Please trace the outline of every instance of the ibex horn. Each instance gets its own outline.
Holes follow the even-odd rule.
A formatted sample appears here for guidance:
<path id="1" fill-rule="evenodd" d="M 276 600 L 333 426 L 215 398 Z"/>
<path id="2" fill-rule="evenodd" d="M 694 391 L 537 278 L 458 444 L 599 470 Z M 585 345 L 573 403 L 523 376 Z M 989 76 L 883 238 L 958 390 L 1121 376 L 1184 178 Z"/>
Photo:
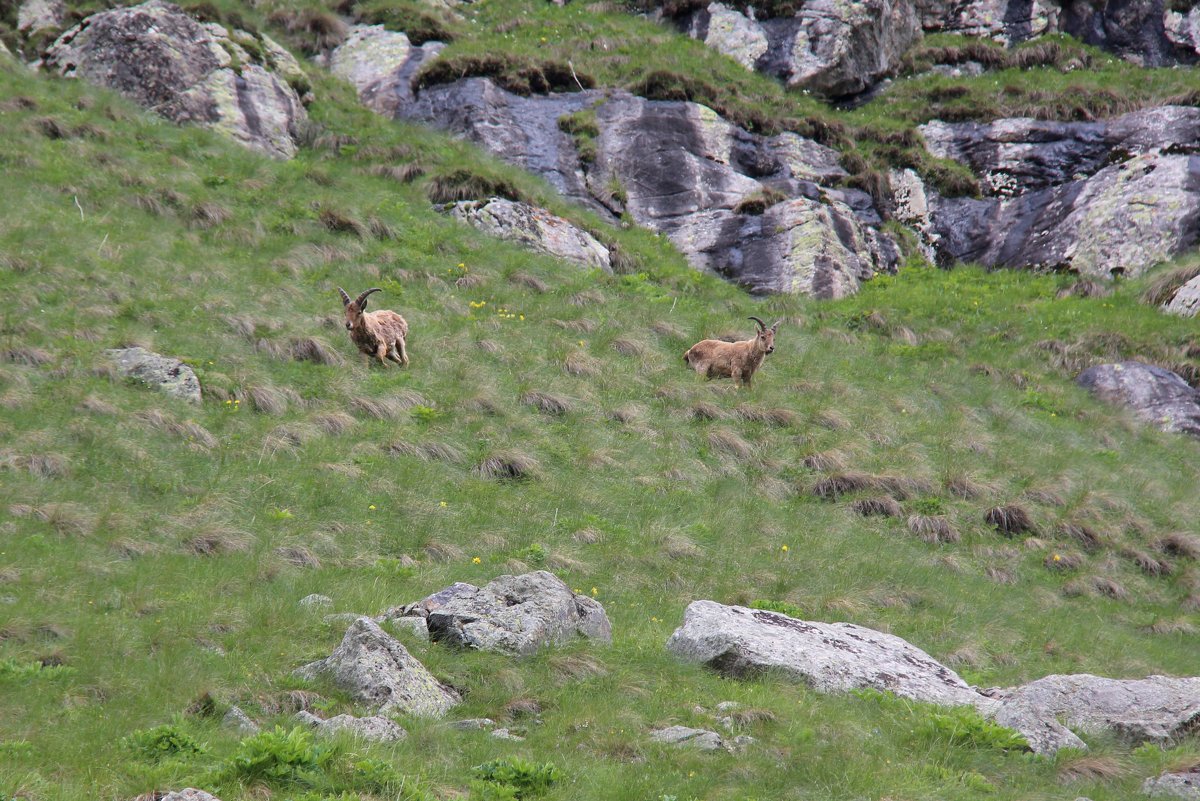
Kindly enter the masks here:
<path id="1" fill-rule="evenodd" d="M 355 302 L 360 310 L 364 310 L 366 305 L 366 300 L 369 295 L 375 292 L 381 292 L 382 288 L 373 288 L 365 291 L 359 295 Z"/>
<path id="2" fill-rule="evenodd" d="M 772 330 L 777 330 L 779 326 L 784 320 L 781 318 L 774 323 L 772 327 L 771 325 Z"/>
<path id="3" fill-rule="evenodd" d="M 338 292 L 341 297 L 344 306 L 349 305 L 351 300 L 348 294 L 340 287 L 338 287 Z"/>
<path id="4" fill-rule="evenodd" d="M 760 331 L 765 330 L 766 326 L 764 322 L 759 318 L 752 316 L 747 318 L 754 321 L 758 324 Z"/>

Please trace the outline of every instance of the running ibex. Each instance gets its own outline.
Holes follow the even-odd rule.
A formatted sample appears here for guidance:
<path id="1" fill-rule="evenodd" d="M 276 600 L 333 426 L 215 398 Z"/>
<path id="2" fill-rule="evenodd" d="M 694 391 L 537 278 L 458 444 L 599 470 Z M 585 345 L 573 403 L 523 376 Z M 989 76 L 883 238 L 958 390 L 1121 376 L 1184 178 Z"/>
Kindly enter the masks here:
<path id="1" fill-rule="evenodd" d="M 346 318 L 346 327 L 352 340 L 361 352 L 370 356 L 375 356 L 386 366 L 388 359 L 403 366 L 410 364 L 404 341 L 410 329 L 405 319 L 394 311 L 382 310 L 371 312 L 365 312 L 368 295 L 383 290 L 379 288 L 367 289 L 354 300 L 339 286 L 338 291 L 343 301 Z"/>

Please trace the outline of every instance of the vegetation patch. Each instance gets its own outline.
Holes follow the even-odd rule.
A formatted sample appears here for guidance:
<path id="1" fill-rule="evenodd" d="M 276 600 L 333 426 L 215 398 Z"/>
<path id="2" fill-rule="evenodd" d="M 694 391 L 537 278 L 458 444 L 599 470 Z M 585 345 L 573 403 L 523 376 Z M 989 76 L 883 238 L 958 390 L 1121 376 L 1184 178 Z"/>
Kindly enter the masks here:
<path id="1" fill-rule="evenodd" d="M 451 83 L 469 77 L 484 77 L 490 79 L 503 89 L 524 96 L 557 92 L 577 92 L 595 87 L 595 79 L 585 73 L 579 73 L 566 63 L 548 60 L 539 60 L 501 55 L 461 56 L 443 56 L 428 62 L 413 79 L 414 92 L 433 86 Z"/>

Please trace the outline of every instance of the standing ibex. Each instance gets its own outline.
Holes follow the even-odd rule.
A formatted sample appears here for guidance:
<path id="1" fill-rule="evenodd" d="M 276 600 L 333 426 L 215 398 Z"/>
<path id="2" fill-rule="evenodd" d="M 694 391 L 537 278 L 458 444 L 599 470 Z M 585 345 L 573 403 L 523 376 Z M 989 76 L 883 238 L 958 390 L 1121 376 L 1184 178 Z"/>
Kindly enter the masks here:
<path id="1" fill-rule="evenodd" d="M 708 378 L 729 377 L 747 387 L 751 386 L 752 376 L 762 363 L 763 359 L 774 350 L 774 338 L 781 320 L 769 327 L 758 317 L 748 317 L 758 325 L 758 333 L 753 339 L 734 342 L 706 339 L 692 346 L 683 356 L 684 361 L 698 373 L 704 373 Z"/>
<path id="2" fill-rule="evenodd" d="M 379 288 L 368 289 L 352 301 L 348 294 L 339 286 L 338 291 L 343 301 L 346 317 L 346 326 L 352 340 L 362 353 L 375 356 L 385 365 L 387 358 L 405 367 L 409 362 L 405 346 L 405 341 L 409 328 L 405 319 L 394 311 L 384 310 L 365 312 L 368 296 L 373 293 L 383 291 Z"/>

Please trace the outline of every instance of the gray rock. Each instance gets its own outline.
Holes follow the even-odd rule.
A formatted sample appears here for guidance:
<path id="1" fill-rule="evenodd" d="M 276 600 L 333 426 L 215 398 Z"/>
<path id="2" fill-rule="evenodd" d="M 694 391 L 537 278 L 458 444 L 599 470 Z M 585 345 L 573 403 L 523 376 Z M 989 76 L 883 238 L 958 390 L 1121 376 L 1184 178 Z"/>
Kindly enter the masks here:
<path id="1" fill-rule="evenodd" d="M 359 702 L 370 705 L 382 712 L 394 712 L 422 716 L 440 717 L 460 701 L 459 693 L 442 684 L 396 640 L 384 632 L 372 619 L 360 618 L 351 625 L 341 643 L 329 657 L 297 669 L 294 675 L 311 680 L 326 678 Z"/>
<path id="2" fill-rule="evenodd" d="M 574 593 L 560 579 L 544 570 L 518 576 L 500 576 L 481 589 L 472 587 L 473 592 L 467 593 L 458 588 L 448 600 L 430 609 L 427 619 L 430 640 L 516 655 L 529 654 L 547 645 L 566 642 L 579 636 L 607 643 L 611 641 L 611 627 L 602 606 L 592 598 Z"/>
<path id="3" fill-rule="evenodd" d="M 201 386 L 192 368 L 181 361 L 152 352 L 140 347 L 120 349 L 112 349 L 105 351 L 106 355 L 114 361 L 119 374 L 160 390 L 169 396 L 193 403 L 199 403 L 201 399 Z"/>
<path id="4" fill-rule="evenodd" d="M 645 100 L 620 91 L 596 91 L 528 97 L 516 96 L 479 77 L 425 89 L 417 99 L 400 107 L 400 115 L 447 129 L 544 178 L 563 194 L 615 220 L 626 211 L 638 224 L 667 235 L 684 253 L 694 268 L 716 274 L 756 292 L 809 292 L 821 297 L 836 297 L 853 291 L 865 277 L 897 269 L 898 253 L 894 243 L 875 228 L 882 222 L 865 193 L 832 186 L 846 176 L 833 151 L 790 133 L 765 139 L 733 125 L 706 107 L 694 103 Z M 596 116 L 595 161 L 581 163 L 573 139 L 558 127 L 559 117 L 590 109 Z M 762 214 L 752 213 L 738 205 L 770 188 L 791 202 Z"/>
<path id="5" fill-rule="evenodd" d="M 525 740 L 525 737 L 512 733 L 506 728 L 500 728 L 490 732 L 489 736 L 497 739 L 521 742 Z"/>
<path id="6" fill-rule="evenodd" d="M 428 42 L 419 47 L 413 46 L 405 34 L 386 30 L 383 26 L 353 26 L 344 42 L 333 50 L 329 58 L 329 68 L 334 74 L 347 80 L 355 87 L 361 101 L 370 108 L 384 115 L 394 115 L 399 104 L 413 101 L 411 81 L 422 64 L 437 55 L 446 45 L 439 42 Z"/>
<path id="7" fill-rule="evenodd" d="M 826 623 L 802 621 L 773 612 L 701 600 L 691 603 L 685 612 L 683 624 L 671 635 L 666 648 L 684 660 L 705 664 L 726 675 L 744 677 L 770 671 L 802 681 L 820 692 L 841 693 L 856 689 L 877 689 L 910 699 L 942 705 L 979 705 L 981 696 L 959 676 L 921 650 L 898 637 L 848 623 Z"/>
<path id="8" fill-rule="evenodd" d="M 465 719 L 451 722 L 450 726 L 455 729 L 462 730 L 473 730 L 490 729 L 494 727 L 495 723 L 492 719 L 486 718 L 475 718 L 471 719 Z"/>
<path id="9" fill-rule="evenodd" d="M 345 714 L 324 720 L 302 710 L 295 716 L 298 721 L 313 727 L 321 734 L 331 735 L 341 731 L 347 731 L 360 738 L 378 742 L 397 742 L 407 737 L 407 732 L 392 720 L 384 717 L 375 716 L 358 718 Z"/>
<path id="10" fill-rule="evenodd" d="M 321 608 L 333 606 L 333 599 L 328 596 L 314 593 L 304 597 L 298 602 L 300 606 L 311 608 Z"/>
<path id="11" fill-rule="evenodd" d="M 916 0 L 916 5 L 924 30 L 991 38 L 1007 44 L 1014 44 L 1058 30 L 1062 4 L 1048 0 L 938 0 Z"/>
<path id="12" fill-rule="evenodd" d="M 651 731 L 650 738 L 656 742 L 683 747 L 688 747 L 706 751 L 719 750 L 725 747 L 724 741 L 716 732 L 682 726 L 673 726 L 662 729 Z"/>
<path id="13" fill-rule="evenodd" d="M 27 35 L 44 30 L 61 28 L 66 20 L 66 4 L 61 0 L 25 0 L 18 9 L 17 28 L 20 33 Z"/>
<path id="14" fill-rule="evenodd" d="M 1136 276 L 1196 244 L 1200 221 L 1200 157 L 1154 151 L 1103 168 L 1090 177 L 1006 199 L 931 198 L 939 260 L 974 262 L 990 267 L 1004 266 L 1041 270 L 1064 270 L 1097 277 Z"/>
<path id="15" fill-rule="evenodd" d="M 1102 400 L 1130 408 L 1138 418 L 1168 432 L 1180 432 L 1200 437 L 1200 392 L 1190 386 L 1175 373 L 1156 366 L 1131 361 L 1096 366 L 1083 371 L 1076 381 Z"/>
<path id="16" fill-rule="evenodd" d="M 683 28 L 692 36 L 745 65 L 784 80 L 789 86 L 800 87 L 831 97 L 853 96 L 864 92 L 895 71 L 905 51 L 919 38 L 921 31 L 917 12 L 911 0 L 810 0 L 804 3 L 794 16 L 756 20 L 720 3 L 713 3 L 683 21 Z"/>
<path id="17" fill-rule="evenodd" d="M 186 788 L 181 790 L 169 793 L 161 798 L 161 801 L 221 801 L 205 791 L 193 788 Z"/>
<path id="18" fill-rule="evenodd" d="M 1185 52 L 1189 51 L 1200 57 L 1200 5 L 1193 5 L 1186 14 L 1169 9 L 1164 16 L 1164 32 L 1169 41 L 1177 48 Z"/>
<path id="19" fill-rule="evenodd" d="M 1152 676 L 1143 679 L 1125 680 L 1080 674 L 1076 675 L 1051 675 L 1010 690 L 992 691 L 988 695 L 1002 703 L 1002 708 L 1031 711 L 1044 718 L 1054 717 L 1074 729 L 1093 734 L 1114 734 L 1131 742 L 1165 742 L 1192 730 L 1200 720 L 1200 678 L 1180 678 Z"/>
<path id="20" fill-rule="evenodd" d="M 231 707 L 223 717 L 222 722 L 222 726 L 242 734 L 253 734 L 258 732 L 260 728 L 241 708 L 235 705 Z"/>
<path id="21" fill-rule="evenodd" d="M 440 209 L 450 216 L 496 237 L 521 244 L 532 249 L 566 260 L 587 268 L 596 268 L 612 273 L 609 250 L 591 234 L 546 210 L 528 204 L 500 198 L 492 198 L 485 201 L 466 201 L 447 204 Z"/>
<path id="22" fill-rule="evenodd" d="M 1141 787 L 1142 794 L 1152 797 L 1185 799 L 1189 801 L 1200 801 L 1200 771 L 1191 771 L 1186 773 L 1165 773 L 1157 777 L 1146 778 Z"/>
<path id="23" fill-rule="evenodd" d="M 429 630 L 425 617 L 413 617 L 399 617 L 390 619 L 390 623 L 395 629 L 405 631 L 422 640 L 429 641 Z"/>
<path id="24" fill-rule="evenodd" d="M 66 77 L 76 77 L 120 92 L 140 105 L 178 123 L 199 124 L 211 128 L 255 150 L 279 158 L 294 156 L 299 128 L 307 117 L 300 98 L 285 77 L 300 68 L 279 46 L 262 36 L 251 49 L 262 53 L 261 63 L 237 42 L 256 38 L 243 32 L 230 32 L 218 24 L 200 24 L 172 3 L 152 0 L 141 5 L 96 13 L 62 35 L 47 52 L 42 63 L 49 69 Z"/>
<path id="25" fill-rule="evenodd" d="M 1102 4 L 1094 4 L 1088 0 L 1068 0 L 1064 5 L 1058 28 L 1088 44 L 1102 48 L 1136 64 L 1147 67 L 1161 67 L 1195 62 L 1195 50 L 1174 43 L 1166 30 L 1168 4 L 1163 0 L 1110 0 Z M 1015 0 L 1010 0 L 1010 5 L 1016 5 Z"/>
<path id="26" fill-rule="evenodd" d="M 1061 723 L 1058 719 L 1041 709 L 1023 704 L 1002 704 L 991 711 L 991 718 L 996 723 L 1019 732 L 1024 736 L 1032 752 L 1042 755 L 1052 755 L 1065 748 L 1087 751 L 1087 746 L 1077 735 Z"/>
<path id="27" fill-rule="evenodd" d="M 1200 275 L 1189 281 L 1177 290 L 1172 299 L 1163 306 L 1164 310 L 1170 313 L 1188 317 L 1195 317 L 1200 311 Z"/>

